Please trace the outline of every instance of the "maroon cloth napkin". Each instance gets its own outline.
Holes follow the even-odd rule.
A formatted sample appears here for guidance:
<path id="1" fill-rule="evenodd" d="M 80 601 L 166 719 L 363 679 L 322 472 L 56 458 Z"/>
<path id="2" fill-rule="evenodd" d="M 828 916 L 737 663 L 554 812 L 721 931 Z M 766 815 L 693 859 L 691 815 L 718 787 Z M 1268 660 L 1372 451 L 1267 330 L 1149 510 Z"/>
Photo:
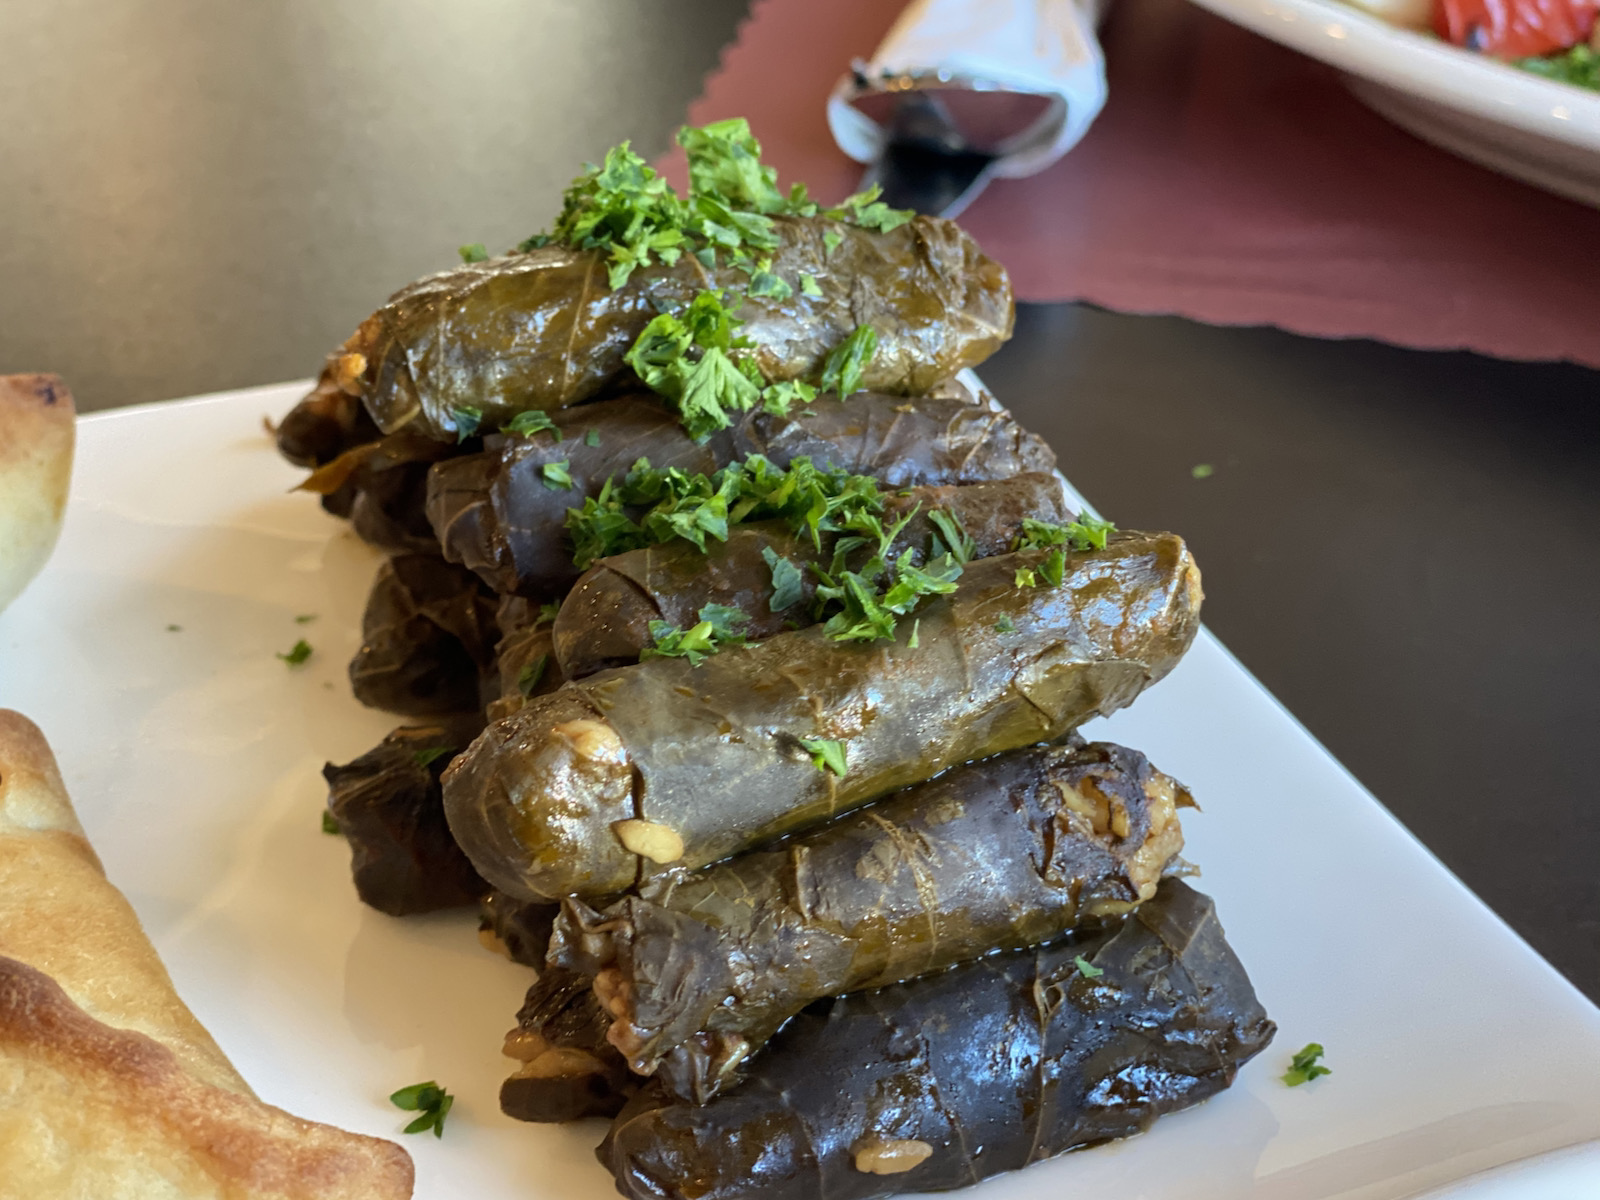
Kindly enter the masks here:
<path id="1" fill-rule="evenodd" d="M 1172 313 L 1220 324 L 1269 324 L 1320 337 L 1364 336 L 1422 348 L 1467 348 L 1514 359 L 1569 359 L 1600 367 L 1600 213 L 1499 176 L 1433 148 L 1388 123 L 1351 97 L 1332 70 L 1177 0 L 1118 0 L 1104 31 L 1110 82 L 1109 106 L 1081 144 L 1051 169 L 1030 179 L 994 182 L 961 221 L 1011 273 L 1020 300 L 1082 300 L 1133 313 Z M 806 180 L 820 199 L 835 200 L 855 189 L 861 171 L 831 140 L 823 112 L 826 95 L 853 57 L 868 57 L 902 8 L 903 0 L 759 0 L 688 114 L 692 124 L 744 114 L 784 181 Z M 676 185 L 684 182 L 681 155 L 661 164 Z"/>

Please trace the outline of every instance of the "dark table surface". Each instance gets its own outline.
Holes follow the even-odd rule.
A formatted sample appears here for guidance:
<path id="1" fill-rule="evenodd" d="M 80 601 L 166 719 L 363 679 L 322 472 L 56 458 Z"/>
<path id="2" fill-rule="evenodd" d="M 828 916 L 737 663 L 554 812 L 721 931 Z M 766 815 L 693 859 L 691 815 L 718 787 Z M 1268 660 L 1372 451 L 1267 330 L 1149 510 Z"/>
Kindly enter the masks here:
<path id="1" fill-rule="evenodd" d="M 1243 662 L 1468 885 L 1592 998 L 1600 995 L 1600 789 L 1585 757 L 1600 724 L 1600 374 L 1569 366 L 1521 364 L 1108 313 L 1073 304 L 1023 306 L 1015 338 L 982 372 L 999 396 L 1058 449 L 1065 474 L 1119 524 L 1185 532 L 1206 570 L 1207 621 Z M 451 261 L 460 242 L 507 245 L 546 225 L 576 164 L 628 136 L 647 157 L 661 149 L 746 8 L 744 0 L 531 0 L 519 5 L 321 0 L 219 5 L 201 0 L 63 0 L 0 6 L 0 359 L 0 371 L 56 370 L 89 410 L 304 376 L 391 289 Z M 1317 855 L 1316 846 L 1284 846 L 1278 871 Z"/>

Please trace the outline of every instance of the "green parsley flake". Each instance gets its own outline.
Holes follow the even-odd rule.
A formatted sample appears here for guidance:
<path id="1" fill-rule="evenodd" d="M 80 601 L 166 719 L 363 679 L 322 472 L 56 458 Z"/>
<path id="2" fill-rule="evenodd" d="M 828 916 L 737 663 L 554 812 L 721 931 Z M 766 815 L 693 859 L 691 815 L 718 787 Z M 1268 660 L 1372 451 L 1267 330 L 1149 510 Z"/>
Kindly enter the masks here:
<path id="1" fill-rule="evenodd" d="M 1324 1052 L 1323 1045 L 1316 1043 L 1310 1043 L 1293 1056 L 1290 1068 L 1281 1078 L 1286 1085 L 1292 1087 L 1299 1086 L 1321 1076 L 1331 1074 L 1331 1069 L 1318 1063 Z"/>
<path id="2" fill-rule="evenodd" d="M 1214 465 L 1207 463 L 1200 463 L 1191 468 L 1191 476 L 1196 479 L 1204 479 L 1213 475 L 1215 470 Z"/>
<path id="3" fill-rule="evenodd" d="M 455 424 L 458 442 L 464 441 L 476 435 L 482 425 L 483 415 L 482 409 L 475 406 L 465 405 L 453 407 L 450 411 Z"/>
<path id="4" fill-rule="evenodd" d="M 823 236 L 825 251 L 825 256 L 830 256 L 843 241 L 843 236 L 834 230 L 830 229 L 825 232 Z"/>
<path id="5" fill-rule="evenodd" d="M 301 665 L 310 657 L 313 651 L 309 643 L 303 639 L 299 639 L 288 652 L 275 655 L 291 667 Z"/>
<path id="6" fill-rule="evenodd" d="M 799 745 L 811 754 L 813 765 L 820 771 L 831 772 L 835 777 L 843 778 L 847 772 L 847 744 L 840 740 L 813 738 L 799 738 Z"/>
<path id="7" fill-rule="evenodd" d="M 1038 582 L 1035 573 L 1032 569 L 1024 567 L 1016 569 L 1014 573 L 1014 586 L 1018 588 L 1034 588 L 1038 586 Z"/>
<path id="8" fill-rule="evenodd" d="M 299 614 L 294 617 L 294 623 L 302 625 L 309 624 L 317 619 L 317 614 Z"/>
<path id="9" fill-rule="evenodd" d="M 692 667 L 697 667 L 709 656 L 731 646 L 742 646 L 747 641 L 741 631 L 750 619 L 741 609 L 713 603 L 702 608 L 699 613 L 699 623 L 686 630 L 680 629 L 663 620 L 650 621 L 649 626 L 655 645 L 641 651 L 641 660 L 656 657 L 686 657 Z"/>
<path id="10" fill-rule="evenodd" d="M 560 602 L 548 602 L 541 605 L 534 625 L 542 624 L 547 621 L 553 622 L 560 610 Z"/>
<path id="11" fill-rule="evenodd" d="M 761 399 L 763 410 L 775 416 L 787 416 L 794 403 L 808 404 L 815 400 L 818 393 L 814 386 L 799 380 L 791 380 L 767 385 L 761 392 Z"/>
<path id="12" fill-rule="evenodd" d="M 911 209 L 893 209 L 880 199 L 881 187 L 875 184 L 865 191 L 848 197 L 836 208 L 823 210 L 826 216 L 853 221 L 857 225 L 887 233 L 912 220 L 916 214 Z"/>
<path id="13" fill-rule="evenodd" d="M 422 767 L 427 767 L 440 758 L 453 753 L 451 747 L 431 747 L 413 751 L 413 758 L 416 764 Z"/>
<path id="14" fill-rule="evenodd" d="M 927 514 L 936 531 L 933 554 L 947 553 L 963 566 L 969 563 L 976 553 L 976 544 L 965 529 L 958 515 L 953 511 L 934 509 Z"/>
<path id="15" fill-rule="evenodd" d="M 590 428 L 586 433 L 583 440 L 585 445 L 591 447 L 598 447 L 601 443 L 601 438 L 598 429 Z"/>
<path id="16" fill-rule="evenodd" d="M 814 276 L 808 273 L 801 273 L 799 277 L 801 285 L 800 289 L 802 294 L 808 297 L 819 298 L 823 296 L 822 290 Z"/>
<path id="17" fill-rule="evenodd" d="M 321 826 L 323 833 L 327 835 L 341 835 L 342 830 L 337 820 L 330 811 L 324 809 L 322 813 Z"/>
<path id="18" fill-rule="evenodd" d="M 842 399 L 859 390 L 863 372 L 876 351 L 878 339 L 877 331 L 869 324 L 858 327 L 830 352 L 824 363 L 820 384 L 823 391 L 829 392 Z"/>
<path id="19" fill-rule="evenodd" d="M 920 617 L 915 619 L 914 618 L 912 630 L 907 642 L 908 649 L 919 649 Z"/>
<path id="20" fill-rule="evenodd" d="M 773 594 L 768 603 L 770 612 L 777 613 L 789 608 L 801 601 L 805 594 L 803 569 L 789 559 L 780 555 L 770 546 L 763 546 L 762 557 L 770 568 Z"/>
<path id="21" fill-rule="evenodd" d="M 407 1125 L 403 1131 L 408 1134 L 420 1133 L 432 1128 L 436 1137 L 441 1137 L 445 1120 L 453 1105 L 453 1096 L 432 1080 L 403 1088 L 391 1094 L 390 1101 L 401 1110 L 420 1112 L 419 1116 Z"/>
<path id="22" fill-rule="evenodd" d="M 542 410 L 535 409 L 519 412 L 502 427 L 502 432 L 531 437 L 540 432 L 550 432 L 557 442 L 563 440 L 563 434 L 553 421 L 548 412 Z"/>
<path id="23" fill-rule="evenodd" d="M 686 223 L 689 211 L 673 190 L 625 141 L 607 152 L 602 166 L 589 166 L 568 188 L 553 232 L 553 239 L 576 248 L 606 250 L 609 259 L 608 280 L 613 289 L 624 286 L 635 269 L 659 261 L 669 266 L 675 264 L 687 242 Z M 518 249 L 535 249 L 532 238 Z"/>
<path id="24" fill-rule="evenodd" d="M 1104 969 L 1093 966 L 1082 954 L 1074 957 L 1074 963 L 1079 973 L 1083 978 L 1092 979 L 1102 977 L 1105 973 Z"/>
<path id="25" fill-rule="evenodd" d="M 175 624 L 168 624 L 165 629 L 169 632 L 178 632 L 182 629 L 181 625 Z"/>
<path id="26" fill-rule="evenodd" d="M 626 355 L 627 363 L 647 386 L 676 405 L 685 429 L 699 441 L 732 423 L 731 412 L 749 410 L 760 397 L 760 386 L 730 354 L 747 346 L 746 340 L 735 338 L 733 331 L 740 323 L 716 293 L 702 290 L 681 314 L 661 313 L 646 326 Z"/>
<path id="27" fill-rule="evenodd" d="M 1012 633 L 1016 631 L 1016 627 L 1009 616 L 1002 616 L 994 625 L 995 632 L 1000 633 Z"/>
<path id="28" fill-rule="evenodd" d="M 561 460 L 556 462 L 547 463 L 541 469 L 542 481 L 546 487 L 552 490 L 569 490 L 573 488 L 574 484 L 569 471 L 570 460 Z"/>
<path id="29" fill-rule="evenodd" d="M 1050 552 L 1042 562 L 1038 564 L 1037 571 L 1040 577 L 1052 587 L 1060 586 L 1063 580 L 1065 571 L 1065 551 L 1058 546 Z"/>
<path id="30" fill-rule="evenodd" d="M 517 679 L 517 684 L 520 695 L 530 698 L 545 674 L 548 663 L 549 654 L 542 654 L 535 659 L 525 665 L 519 673 Z"/>
<path id="31" fill-rule="evenodd" d="M 465 264 L 472 264 L 486 261 L 491 257 L 483 243 L 471 243 L 459 247 L 460 260 Z"/>
<path id="32" fill-rule="evenodd" d="M 780 303 L 793 295 L 793 288 L 788 282 L 769 270 L 757 270 L 751 277 L 746 293 L 752 297 L 767 299 Z"/>
<path id="33" fill-rule="evenodd" d="M 1013 543 L 1013 550 L 1040 549 L 1057 546 L 1067 546 L 1079 553 L 1105 549 L 1108 534 L 1116 529 L 1115 525 L 1088 514 L 1083 514 L 1076 520 L 1064 526 L 1030 518 L 1023 519 L 1023 531 Z"/>

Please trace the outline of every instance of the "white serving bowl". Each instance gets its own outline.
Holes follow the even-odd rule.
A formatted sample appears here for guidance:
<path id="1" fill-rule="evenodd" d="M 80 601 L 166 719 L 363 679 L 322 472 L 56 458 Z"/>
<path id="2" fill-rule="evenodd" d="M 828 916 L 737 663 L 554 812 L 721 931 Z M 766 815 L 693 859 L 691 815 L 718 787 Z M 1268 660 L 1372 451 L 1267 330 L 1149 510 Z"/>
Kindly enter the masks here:
<path id="1" fill-rule="evenodd" d="M 1344 71 L 1351 90 L 1367 105 L 1421 138 L 1475 162 L 1594 207 L 1600 207 L 1600 94 L 1548 79 L 1410 30 L 1398 28 L 1336 0 L 1194 0 L 1198 5 L 1226 19 Z"/>

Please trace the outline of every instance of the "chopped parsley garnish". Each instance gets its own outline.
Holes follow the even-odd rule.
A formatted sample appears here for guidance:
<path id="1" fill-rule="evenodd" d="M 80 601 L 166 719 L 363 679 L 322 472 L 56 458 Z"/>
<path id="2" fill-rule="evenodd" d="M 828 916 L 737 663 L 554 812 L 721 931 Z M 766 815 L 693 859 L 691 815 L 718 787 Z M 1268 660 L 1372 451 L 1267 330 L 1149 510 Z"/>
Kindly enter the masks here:
<path id="1" fill-rule="evenodd" d="M 570 460 L 563 460 L 545 464 L 541 469 L 542 481 L 546 487 L 552 490 L 569 490 L 573 488 L 574 484 L 569 471 Z"/>
<path id="2" fill-rule="evenodd" d="M 869 640 L 892 637 L 899 617 L 909 614 L 923 596 L 953 591 L 963 568 L 948 552 L 917 566 L 909 549 L 890 561 L 891 545 L 916 510 L 888 529 L 882 523 L 884 500 L 874 478 L 815 468 L 808 458 L 798 457 L 783 471 L 761 456 L 755 454 L 708 477 L 675 469 L 658 470 L 641 459 L 622 480 L 608 479 L 598 496 L 567 512 L 567 526 L 573 540 L 575 563 L 581 571 L 600 558 L 682 538 L 704 552 L 708 538 L 726 542 L 732 525 L 777 518 L 821 549 L 823 534 L 836 534 L 832 570 L 818 572 L 816 619 L 835 609 L 825 625 L 828 636 L 837 640 Z M 786 593 L 796 582 L 775 567 L 774 588 Z M 853 570 L 845 567 L 850 556 L 864 550 L 868 557 Z M 629 513 L 645 509 L 636 521 Z"/>
<path id="3" fill-rule="evenodd" d="M 1323 1045 L 1316 1043 L 1310 1043 L 1293 1056 L 1290 1068 L 1281 1078 L 1285 1084 L 1292 1087 L 1298 1086 L 1318 1077 L 1331 1074 L 1331 1069 L 1318 1063 L 1324 1052 Z"/>
<path id="4" fill-rule="evenodd" d="M 773 595 L 769 602 L 769 610 L 775 613 L 788 609 L 804 598 L 804 583 L 803 570 L 792 561 L 780 555 L 769 545 L 762 548 L 762 557 L 771 570 Z"/>
<path id="5" fill-rule="evenodd" d="M 820 381 L 821 389 L 842 399 L 859 390 L 864 369 L 870 362 L 876 350 L 878 337 L 876 330 L 870 324 L 858 327 L 830 352 L 825 361 Z"/>
<path id="6" fill-rule="evenodd" d="M 886 233 L 910 221 L 917 214 L 911 209 L 893 209 L 880 199 L 882 188 L 875 184 L 864 192 L 855 194 L 847 198 L 838 207 L 823 210 L 824 215 L 848 221 Z"/>
<path id="7" fill-rule="evenodd" d="M 1197 464 L 1191 468 L 1191 474 L 1193 478 L 1198 480 L 1207 478 L 1213 475 L 1215 470 L 1214 465 L 1207 463 Z"/>
<path id="8" fill-rule="evenodd" d="M 1039 576 L 1052 587 L 1060 586 L 1064 578 L 1065 566 L 1065 551 L 1058 546 L 1050 552 L 1042 562 L 1037 565 L 1037 571 Z"/>
<path id="9" fill-rule="evenodd" d="M 552 242 L 605 253 L 610 287 L 622 287 L 636 269 L 658 263 L 673 267 L 685 253 L 694 255 L 709 271 L 722 260 L 748 276 L 743 295 L 714 298 L 718 307 L 736 308 L 745 296 L 782 303 L 793 295 L 794 285 L 773 270 L 773 254 L 781 244 L 774 217 L 821 215 L 885 233 L 913 219 L 914 212 L 888 208 L 875 186 L 834 208 L 820 209 L 801 184 L 781 192 L 774 168 L 761 164 L 761 148 L 742 117 L 679 130 L 689 169 L 689 189 L 682 198 L 625 142 L 611 149 L 600 166 L 589 165 L 569 186 L 552 233 L 529 238 L 517 248 L 525 252 Z M 765 396 L 767 382 L 728 336 L 732 321 L 715 330 L 703 327 L 692 313 L 662 313 L 643 333 L 627 359 L 646 384 L 679 405 L 685 426 L 699 439 L 728 424 L 728 412 L 749 410 L 759 397 L 782 413 L 798 396 L 792 391 Z M 877 335 L 860 329 L 830 356 L 823 383 L 844 396 L 857 389 Z M 805 296 L 820 297 L 823 293 L 814 276 L 802 274 L 798 283 Z M 822 234 L 827 255 L 843 240 L 835 228 Z M 483 246 L 462 247 L 463 257 Z M 689 308 L 705 304 L 699 296 Z"/>
<path id="10" fill-rule="evenodd" d="M 652 320 L 641 333 L 625 358 L 644 384 L 676 404 L 685 427 L 698 441 L 731 424 L 731 412 L 749 410 L 760 398 L 760 386 L 730 358 L 730 352 L 747 344 L 732 333 L 740 323 L 716 293 L 702 290 L 679 316 L 665 312 Z"/>
<path id="11" fill-rule="evenodd" d="M 752 275 L 747 289 L 747 294 L 754 297 L 780 302 L 791 297 L 793 293 L 793 286 L 770 270 L 758 268 Z"/>
<path id="12" fill-rule="evenodd" d="M 586 433 L 583 440 L 585 445 L 591 447 L 598 447 L 601 442 L 599 430 L 594 428 L 589 428 Z"/>
<path id="13" fill-rule="evenodd" d="M 302 625 L 309 624 L 317 619 L 317 614 L 299 614 L 294 617 L 294 623 Z"/>
<path id="14" fill-rule="evenodd" d="M 919 649 L 920 617 L 915 619 L 914 618 L 912 630 L 907 642 L 908 649 Z"/>
<path id="15" fill-rule="evenodd" d="M 517 677 L 517 684 L 520 694 L 530 698 L 545 674 L 548 663 L 549 654 L 541 654 L 535 659 L 524 665 Z"/>
<path id="16" fill-rule="evenodd" d="M 470 264 L 487 261 L 490 257 L 484 243 L 471 243 L 459 247 L 460 260 L 465 264 Z"/>
<path id="17" fill-rule="evenodd" d="M 650 621 L 649 628 L 655 645 L 641 651 L 641 660 L 656 657 L 686 657 L 692 667 L 698 667 L 706 657 L 731 646 L 743 646 L 746 640 L 741 630 L 749 621 L 748 615 L 738 608 L 712 603 L 700 609 L 698 623 L 685 631 L 664 620 Z"/>
<path id="18" fill-rule="evenodd" d="M 563 434 L 553 421 L 548 412 L 537 409 L 530 409 L 518 413 L 502 427 L 502 432 L 531 437 L 540 432 L 550 432 L 557 442 L 563 440 Z"/>
<path id="19" fill-rule="evenodd" d="M 624 142 L 608 151 L 601 166 L 590 165 L 565 191 L 563 209 L 554 226 L 553 239 L 578 248 L 607 250 L 609 262 L 608 277 L 611 288 L 623 287 L 635 269 L 659 261 L 669 266 L 676 263 L 687 243 L 685 205 L 664 179 Z M 519 246 L 523 251 L 537 247 L 533 238 Z"/>
<path id="20" fill-rule="evenodd" d="M 406 1134 L 420 1133 L 432 1128 L 436 1137 L 441 1137 L 445 1120 L 453 1105 L 453 1096 L 432 1080 L 403 1088 L 391 1094 L 390 1099 L 395 1106 L 406 1111 L 415 1111 L 421 1114 L 403 1129 Z"/>
<path id="21" fill-rule="evenodd" d="M 994 625 L 995 632 L 1002 633 L 1011 633 L 1016 631 L 1015 625 L 1009 616 L 1002 616 Z"/>
<path id="22" fill-rule="evenodd" d="M 177 632 L 182 630 L 181 625 L 175 624 L 168 624 L 166 628 L 167 632 Z"/>
<path id="23" fill-rule="evenodd" d="M 1083 978 L 1092 979 L 1102 977 L 1105 973 L 1104 969 L 1093 966 L 1082 954 L 1074 957 L 1074 963 L 1078 972 Z"/>
<path id="24" fill-rule="evenodd" d="M 815 400 L 818 393 L 814 386 L 799 380 L 790 380 L 768 385 L 762 389 L 761 396 L 763 410 L 777 416 L 786 416 L 794 403 L 808 404 Z"/>
<path id="25" fill-rule="evenodd" d="M 322 813 L 321 826 L 323 833 L 329 835 L 341 835 L 342 830 L 337 820 L 330 811 L 324 809 Z"/>
<path id="26" fill-rule="evenodd" d="M 813 765 L 820 771 L 827 771 L 840 778 L 847 774 L 847 744 L 840 740 L 813 738 L 799 738 L 799 745 L 811 754 Z"/>
<path id="27" fill-rule="evenodd" d="M 907 549 L 890 567 L 880 555 L 874 555 L 860 571 L 842 571 L 833 576 L 825 575 L 816 595 L 822 602 L 837 602 L 842 609 L 824 623 L 824 632 L 833 640 L 874 640 L 893 637 L 899 617 L 909 614 L 924 596 L 954 592 L 963 568 L 948 555 L 930 561 L 921 569 L 912 564 L 913 552 Z"/>
<path id="28" fill-rule="evenodd" d="M 1024 567 L 1016 569 L 1014 573 L 1014 586 L 1018 588 L 1034 588 L 1038 586 L 1037 578 L 1033 569 Z"/>
<path id="29" fill-rule="evenodd" d="M 450 411 L 455 424 L 458 442 L 471 438 L 479 431 L 483 418 L 482 409 L 475 406 L 463 405 L 454 407 Z"/>
<path id="30" fill-rule="evenodd" d="M 303 664 L 311 655 L 313 651 L 309 643 L 303 639 L 299 639 L 289 651 L 277 654 L 279 658 L 291 667 Z"/>
<path id="31" fill-rule="evenodd" d="M 561 602 L 555 601 L 541 604 L 535 625 L 548 621 L 553 622 L 559 612 Z"/>
<path id="32" fill-rule="evenodd" d="M 1105 549 L 1108 534 L 1116 529 L 1114 524 L 1085 513 L 1065 526 L 1030 518 L 1023 519 L 1023 531 L 1014 542 L 1013 549 L 1024 550 L 1066 546 L 1079 553 Z"/>
<path id="33" fill-rule="evenodd" d="M 428 747 L 413 752 L 413 758 L 416 764 L 423 767 L 427 767 L 440 758 L 453 753 L 451 747 Z"/>
<path id="34" fill-rule="evenodd" d="M 958 515 L 949 510 L 932 509 L 927 516 L 936 529 L 934 554 L 947 553 L 959 563 L 965 565 L 975 556 L 976 550 L 975 542 L 966 531 Z"/>

